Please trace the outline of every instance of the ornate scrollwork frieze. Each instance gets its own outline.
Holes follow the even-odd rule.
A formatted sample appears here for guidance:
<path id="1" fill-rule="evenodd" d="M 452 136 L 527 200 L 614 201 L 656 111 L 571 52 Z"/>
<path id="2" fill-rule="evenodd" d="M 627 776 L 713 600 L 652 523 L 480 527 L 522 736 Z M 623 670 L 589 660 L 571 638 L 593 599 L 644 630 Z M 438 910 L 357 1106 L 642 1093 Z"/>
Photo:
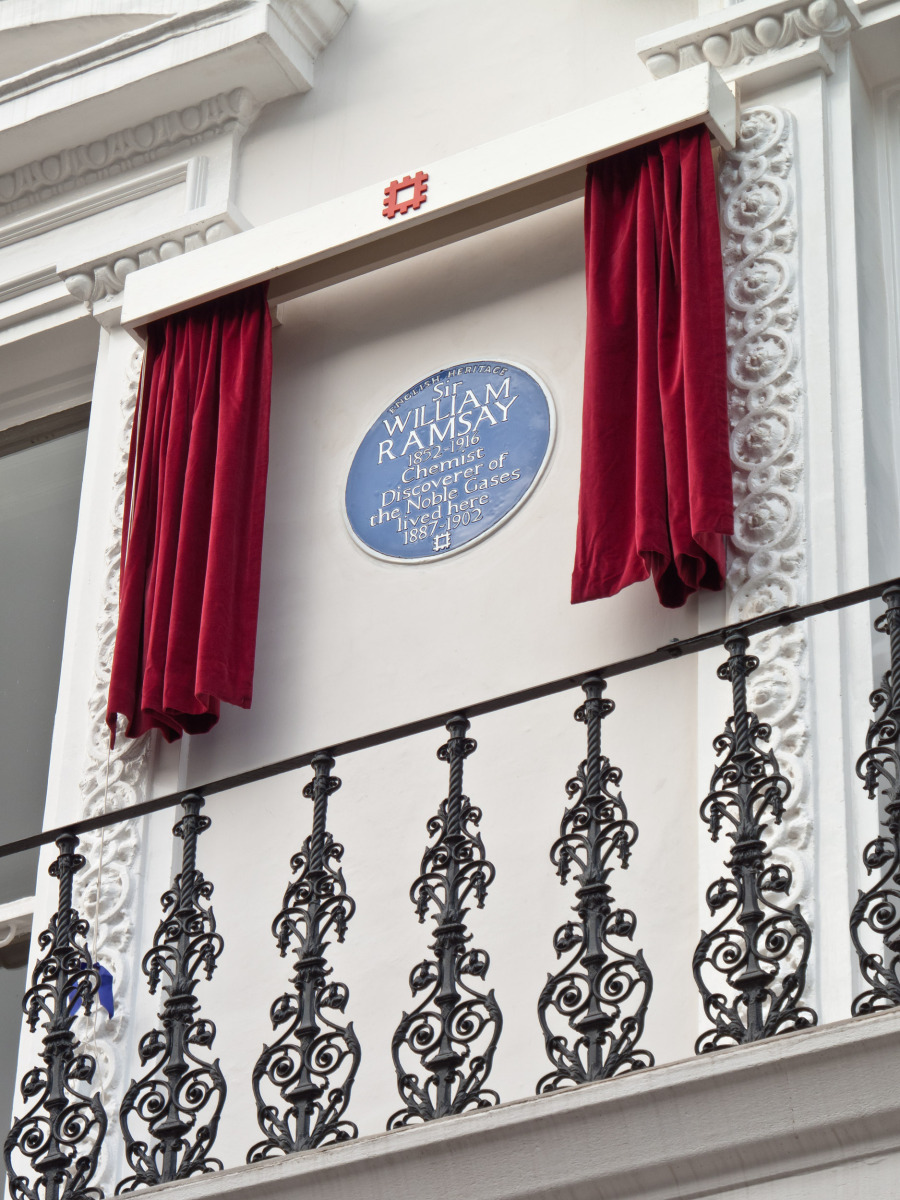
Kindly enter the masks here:
<path id="1" fill-rule="evenodd" d="M 802 0 L 798 3 L 761 4 L 749 15 L 744 4 L 738 14 L 731 15 L 728 6 L 704 24 L 693 22 L 682 32 L 671 31 L 677 36 L 653 39 L 653 44 L 639 44 L 639 55 L 655 78 L 662 78 L 706 62 L 720 70 L 761 66 L 776 52 L 802 47 L 812 39 L 820 38 L 831 47 L 839 46 L 859 23 L 855 8 L 842 0 Z"/>
<path id="2" fill-rule="evenodd" d="M 276 999 L 270 1013 L 274 1030 L 283 1029 L 275 1043 L 264 1047 L 251 1075 L 258 1122 L 266 1138 L 248 1151 L 248 1163 L 355 1138 L 359 1130 L 345 1115 L 360 1060 L 360 1046 L 351 1023 L 342 1026 L 330 1014 L 343 1014 L 350 996 L 345 984 L 327 979 L 332 972 L 324 956 L 330 934 L 342 943 L 356 904 L 347 892 L 341 865 L 344 849 L 326 829 L 328 799 L 342 784 L 331 772 L 335 759 L 324 753 L 313 758 L 314 779 L 303 788 L 303 795 L 313 800 L 312 832 L 290 863 L 295 876 L 286 891 L 283 906 L 272 927 L 282 957 L 293 947 L 295 962 L 292 991 Z"/>
<path id="3" fill-rule="evenodd" d="M 774 752 L 765 746 L 771 731 L 747 706 L 747 677 L 759 666 L 757 658 L 747 654 L 748 640 L 744 632 L 733 632 L 724 642 L 730 656 L 718 669 L 719 678 L 731 682 L 733 713 L 713 745 L 720 760 L 713 773 L 710 791 L 700 810 L 715 843 L 725 827 L 733 848 L 726 864 L 731 876 L 718 879 L 706 892 L 711 914 L 719 920 L 710 932 L 703 932 L 694 955 L 693 970 L 706 1015 L 713 1025 L 696 1040 L 697 1053 L 758 1040 L 816 1024 L 816 1012 L 802 1004 L 812 934 L 798 904 L 789 908 L 775 900 L 788 897 L 792 887 L 792 874 L 787 866 L 772 862 L 765 838 L 767 816 L 780 824 L 792 787 L 780 770 Z M 719 975 L 735 994 L 730 1000 L 723 992 Z"/>
<path id="4" fill-rule="evenodd" d="M 120 407 L 120 429 L 112 480 L 112 510 L 103 564 L 104 583 L 101 612 L 97 625 L 97 648 L 92 685 L 88 694 L 90 730 L 87 759 L 80 783 L 83 817 L 92 817 L 140 803 L 146 792 L 150 734 L 132 740 L 121 735 L 111 749 L 105 718 L 111 666 L 117 626 L 122 529 L 129 446 L 143 354 L 136 350 L 130 360 Z M 134 966 L 134 913 L 143 849 L 137 820 L 124 822 L 84 834 L 79 845 L 87 865 L 75 876 L 77 903 L 91 927 L 88 939 L 96 959 L 111 973 L 115 997 L 129 996 Z M 95 1007 L 92 1015 L 80 1011 L 76 1029 L 83 1047 L 96 1058 L 100 1085 L 111 1112 L 117 1107 L 128 1078 L 125 1054 L 131 1018 L 130 1005 L 118 1003 L 113 1017 Z M 104 1144 L 95 1178 L 110 1192 L 119 1174 L 110 1149 L 116 1143 L 110 1138 Z"/>
<path id="5" fill-rule="evenodd" d="M 92 1085 L 96 1069 L 95 1059 L 80 1048 L 73 1027 L 78 1009 L 91 1010 L 100 985 L 99 972 L 95 969 L 85 940 L 88 926 L 73 906 L 73 877 L 85 864 L 85 858 L 74 852 L 79 840 L 71 833 L 57 839 L 59 854 L 48 870 L 59 882 L 57 911 L 37 940 L 40 951 L 23 1004 L 28 1024 L 33 1033 L 41 1023 L 44 1032 L 40 1057 L 44 1065 L 31 1068 L 21 1080 L 21 1095 L 28 1106 L 26 1113 L 14 1120 L 3 1149 L 12 1200 L 100 1200 L 103 1192 L 92 1184 L 108 1122 L 99 1092 L 88 1094 L 78 1085 Z"/>
<path id="6" fill-rule="evenodd" d="M 856 1016 L 900 1006 L 900 744 L 900 588 L 892 587 L 884 592 L 886 610 L 875 622 L 876 630 L 888 634 L 890 643 L 890 667 L 869 698 L 875 714 L 870 722 L 866 738 L 866 749 L 856 764 L 856 770 L 870 799 L 883 796 L 882 826 L 886 832 L 867 843 L 863 853 L 863 861 L 869 875 L 877 873 L 876 881 L 866 891 L 860 890 L 850 920 L 851 937 L 859 959 L 860 969 L 867 987 L 853 999 L 852 1014 Z"/>
<path id="7" fill-rule="evenodd" d="M 496 870 L 486 857 L 478 827 L 482 814 L 462 792 L 464 760 L 476 750 L 477 742 L 466 736 L 469 721 L 459 714 L 446 723 L 450 738 L 438 751 L 439 759 L 449 764 L 449 794 L 426 826 L 433 840 L 423 855 L 421 870 L 409 893 L 421 923 L 431 911 L 435 921 L 433 957 L 418 964 L 409 975 L 413 996 L 425 993 L 424 999 L 409 1013 L 404 1013 L 393 1037 L 392 1052 L 403 1107 L 388 1120 L 389 1129 L 492 1105 L 500 1101 L 496 1092 L 486 1087 L 503 1021 L 493 991 L 481 993 L 469 981 L 485 979 L 490 964 L 486 951 L 469 947 L 471 939 L 465 921 L 469 900 L 482 907 Z M 415 1071 L 414 1059 L 427 1073 L 422 1080 Z"/>
<path id="8" fill-rule="evenodd" d="M 727 322 L 729 401 L 735 505 L 735 532 L 729 549 L 728 620 L 735 623 L 784 606 L 804 603 L 808 598 L 807 519 L 804 438 L 807 402 L 799 324 L 798 246 L 793 119 L 785 110 L 766 106 L 743 112 L 737 145 L 726 157 L 720 175 Z M 809 700 L 809 648 L 805 622 L 759 635 L 753 646 L 760 665 L 748 682 L 749 705 L 771 729 L 771 744 L 791 788 L 791 803 L 770 849 L 792 872 L 794 893 L 804 906 L 810 906 L 813 870 L 810 853 L 813 829 Z"/>
<path id="9" fill-rule="evenodd" d="M 117 1185 L 117 1194 L 223 1168 L 220 1161 L 210 1156 L 227 1090 L 218 1060 L 210 1062 L 201 1053 L 212 1046 L 216 1031 L 213 1023 L 200 1015 L 195 989 L 201 972 L 211 978 L 223 946 L 210 903 L 213 887 L 196 867 L 196 840 L 211 822 L 199 813 L 204 801 L 198 796 L 187 796 L 182 803 L 184 815 L 174 828 L 174 835 L 183 841 L 181 870 L 162 898 L 163 916 L 142 966 L 153 995 L 161 984 L 166 996 L 160 1016 L 161 1027 L 146 1033 L 139 1043 L 140 1065 L 151 1067 L 127 1089 L 119 1112 L 127 1162 L 134 1173 Z"/>
<path id="10" fill-rule="evenodd" d="M 587 756 L 565 788 L 572 804 L 564 813 L 559 837 L 551 849 L 551 858 L 563 885 L 574 868 L 576 872 L 577 922 L 567 921 L 553 936 L 557 957 L 572 955 L 561 971 L 550 975 L 537 1004 L 547 1055 L 555 1068 L 536 1085 L 539 1093 L 596 1080 L 654 1064 L 652 1053 L 638 1047 L 652 988 L 652 977 L 641 950 L 633 951 L 620 943 L 631 941 L 637 924 L 633 911 L 616 907 L 610 883 L 615 857 L 625 869 L 639 830 L 630 819 L 619 789 L 622 774 L 601 751 L 601 724 L 616 706 L 603 696 L 605 680 L 592 677 L 584 682 L 585 700 L 574 716 L 587 726 Z M 559 1031 L 568 1026 L 575 1038 Z"/>
<path id="11" fill-rule="evenodd" d="M 128 275 L 140 269 L 184 254 L 233 235 L 238 229 L 237 223 L 225 214 L 208 219 L 192 230 L 167 233 L 145 244 L 110 257 L 107 261 L 92 264 L 63 276 L 63 282 L 68 291 L 92 310 L 93 305 L 112 299 L 123 292 Z"/>
<path id="12" fill-rule="evenodd" d="M 156 116 L 136 126 L 118 130 L 96 141 L 61 150 L 42 159 L 24 164 L 0 176 L 0 217 L 104 179 L 133 170 L 177 149 L 187 147 L 223 133 L 246 130 L 260 109 L 248 89 L 238 88 L 228 93 L 221 93 L 186 108 Z"/>

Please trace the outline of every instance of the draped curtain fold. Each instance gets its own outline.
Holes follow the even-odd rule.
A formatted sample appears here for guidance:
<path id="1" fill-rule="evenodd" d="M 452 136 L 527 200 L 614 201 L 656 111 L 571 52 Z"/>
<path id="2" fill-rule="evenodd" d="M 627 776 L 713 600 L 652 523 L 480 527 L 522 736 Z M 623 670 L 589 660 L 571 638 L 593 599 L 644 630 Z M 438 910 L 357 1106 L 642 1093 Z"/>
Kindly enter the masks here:
<path id="1" fill-rule="evenodd" d="M 271 374 L 271 326 L 266 297 L 267 285 L 258 285 L 154 322 L 149 327 L 139 403 L 132 432 L 124 512 L 119 615 L 106 718 L 114 738 L 118 713 L 127 720 L 126 735 L 134 738 L 154 726 L 169 740 L 210 729 L 218 720 L 221 701 L 247 708 L 251 704 L 258 607 L 268 451 Z"/>
<path id="2" fill-rule="evenodd" d="M 610 596 L 630 584 L 652 576 L 662 605 L 676 608 L 700 588 L 716 590 L 725 586 L 725 536 L 734 530 L 727 402 L 724 285 L 710 135 L 698 126 L 592 164 L 588 171 L 585 205 L 587 316 L 582 458 L 576 557 L 572 583 L 572 603 Z"/>

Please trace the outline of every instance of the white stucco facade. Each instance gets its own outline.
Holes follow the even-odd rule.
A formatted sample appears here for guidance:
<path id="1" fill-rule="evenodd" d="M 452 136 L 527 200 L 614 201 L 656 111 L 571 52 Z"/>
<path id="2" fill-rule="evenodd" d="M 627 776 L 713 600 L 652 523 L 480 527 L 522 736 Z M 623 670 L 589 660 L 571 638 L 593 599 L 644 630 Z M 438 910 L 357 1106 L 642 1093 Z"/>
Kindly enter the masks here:
<path id="1" fill-rule="evenodd" d="M 28 427 L 36 440 L 91 402 L 46 790 L 15 802 L 25 829 L 56 826 L 639 654 L 781 606 L 810 602 L 900 576 L 900 0 L 746 0 L 729 6 L 709 0 L 464 0 L 153 0 L 30 5 L 0 2 L 0 142 L 0 437 Z M 210 1194 L 414 1195 L 440 1179 L 474 1197 L 629 1196 L 890 1196 L 899 1145 L 893 1083 L 899 1013 L 848 1020 L 860 978 L 846 925 L 879 815 L 853 774 L 869 721 L 868 695 L 888 655 L 866 603 L 762 636 L 750 694 L 795 791 L 782 826 L 769 834 L 814 932 L 807 998 L 820 1028 L 706 1057 L 692 1054 L 705 1022 L 690 970 L 695 944 L 710 920 L 704 894 L 728 855 L 697 817 L 715 761 L 711 743 L 729 710 L 719 648 L 611 679 L 603 750 L 623 772 L 622 791 L 640 833 L 628 871 L 613 875 L 615 899 L 631 909 L 655 985 L 643 1039 L 656 1067 L 559 1095 L 533 1096 L 548 1063 L 535 1011 L 575 889 L 561 888 L 549 856 L 584 743 L 576 689 L 477 719 L 465 779 L 497 878 L 469 922 L 505 1020 L 491 1076 L 501 1107 L 384 1134 L 398 1101 L 390 1038 L 411 1001 L 407 977 L 432 940 L 408 901 L 432 816 L 448 785 L 437 730 L 339 758 L 329 817 L 356 910 L 344 943 L 327 951 L 363 1049 L 350 1112 L 360 1141 L 248 1167 L 244 1156 L 259 1136 L 249 1078 L 291 970 L 268 933 L 310 820 L 306 768 L 210 797 L 199 854 L 226 947 L 213 979 L 197 989 L 229 1087 L 216 1147 L 228 1173 L 174 1186 Z M 578 497 L 584 332 L 584 265 L 579 174 L 592 158 L 704 120 L 718 144 L 737 522 L 726 591 L 665 611 L 649 582 L 588 605 L 568 603 Z M 104 713 L 115 621 L 125 472 L 144 322 L 265 277 L 276 315 L 271 444 L 254 699 L 250 711 L 226 708 L 215 730 L 170 747 L 149 737 L 108 750 Z M 341 506 L 348 469 L 365 430 L 403 389 L 442 366 L 484 358 L 523 364 L 548 386 L 557 419 L 551 459 L 525 505 L 489 538 L 443 561 L 400 566 L 366 554 L 348 533 Z M 171 810 L 85 835 L 78 895 L 96 957 L 114 974 L 117 1012 L 80 1022 L 111 1115 L 138 1067 L 136 1045 L 159 1009 L 140 970 L 173 869 Z M 390 223 L 380 215 L 385 183 L 427 169 L 428 204 Z M 98 1179 L 108 1196 L 127 1171 L 113 1114 Z M 36 883 L 34 930 L 44 929 L 56 901 L 44 848 Z M 34 1060 L 38 1039 L 24 1032 L 18 1071 Z"/>

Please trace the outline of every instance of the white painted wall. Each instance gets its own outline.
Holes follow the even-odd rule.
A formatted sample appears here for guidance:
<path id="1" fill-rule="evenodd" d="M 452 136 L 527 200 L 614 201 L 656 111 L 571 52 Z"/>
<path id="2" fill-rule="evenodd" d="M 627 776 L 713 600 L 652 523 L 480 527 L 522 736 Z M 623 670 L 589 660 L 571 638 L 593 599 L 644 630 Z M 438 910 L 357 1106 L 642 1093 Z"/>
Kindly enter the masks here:
<path id="1" fill-rule="evenodd" d="M 632 50 L 637 36 L 695 15 L 696 0 L 553 0 L 492 0 L 488 5 L 475 0 L 359 0 L 351 20 L 320 60 L 315 90 L 268 106 L 245 140 L 237 202 L 255 225 L 393 175 L 399 177 L 443 156 L 477 145 L 646 82 L 646 71 Z"/>

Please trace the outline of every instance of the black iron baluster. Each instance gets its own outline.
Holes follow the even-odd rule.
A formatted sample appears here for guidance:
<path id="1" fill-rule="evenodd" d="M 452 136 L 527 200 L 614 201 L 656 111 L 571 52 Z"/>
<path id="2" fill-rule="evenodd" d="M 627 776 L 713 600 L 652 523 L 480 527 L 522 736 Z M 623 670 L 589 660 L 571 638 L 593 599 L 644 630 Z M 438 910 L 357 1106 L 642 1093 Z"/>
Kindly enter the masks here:
<path id="1" fill-rule="evenodd" d="M 897 747 L 900 736 L 900 587 L 890 587 L 882 594 L 887 610 L 876 619 L 875 629 L 888 634 L 890 645 L 890 667 L 869 699 L 875 714 L 869 725 L 865 750 L 855 766 L 870 800 L 880 793 L 886 800 L 881 823 L 887 832 L 868 843 L 863 852 L 863 861 L 869 874 L 880 872 L 873 887 L 859 893 L 850 918 L 851 937 L 858 956 L 862 975 L 869 987 L 854 998 L 851 1012 L 856 1016 L 900 1006 L 900 752 Z M 867 949 L 864 940 L 872 941 L 877 949 Z"/>
<path id="2" fill-rule="evenodd" d="M 335 759 L 323 753 L 313 757 L 314 779 L 304 787 L 303 794 L 314 801 L 312 832 L 290 863 L 296 878 L 288 885 L 282 908 L 271 928 L 283 958 L 294 944 L 295 968 L 291 982 L 295 991 L 278 997 L 270 1011 L 273 1028 L 288 1026 L 272 1046 L 265 1046 L 253 1070 L 252 1085 L 257 1107 L 257 1120 L 266 1139 L 252 1147 L 247 1156 L 248 1163 L 358 1137 L 357 1126 L 344 1118 L 360 1060 L 360 1046 L 351 1023 L 342 1027 L 329 1017 L 325 1010 L 343 1013 L 350 995 L 344 983 L 326 981 L 331 972 L 324 955 L 330 932 L 342 943 L 356 904 L 347 893 L 340 863 L 345 849 L 326 830 L 328 798 L 342 785 L 340 780 L 330 774 Z"/>
<path id="3" fill-rule="evenodd" d="M 792 885 L 792 872 L 783 864 L 767 864 L 771 856 L 764 839 L 766 813 L 779 825 L 792 787 L 779 770 L 774 751 L 760 746 L 770 738 L 771 729 L 748 710 L 746 678 L 760 665 L 758 659 L 747 654 L 748 638 L 743 632 L 734 632 L 724 640 L 730 658 L 718 668 L 718 677 L 732 683 L 733 713 L 713 744 L 718 755 L 724 755 L 713 773 L 710 792 L 700 808 L 715 843 L 726 820 L 732 827 L 727 834 L 734 844 L 726 865 L 732 878 L 719 878 L 706 892 L 711 914 L 724 914 L 710 933 L 703 932 L 693 958 L 693 972 L 707 1015 L 714 1025 L 697 1039 L 695 1050 L 700 1053 L 731 1045 L 748 1043 L 817 1024 L 816 1012 L 802 1004 L 812 933 L 798 905 L 788 909 L 775 904 L 773 895 L 787 896 Z M 730 1004 L 722 992 L 708 988 L 703 976 L 710 970 L 723 975 L 737 995 Z"/>
<path id="4" fill-rule="evenodd" d="M 577 923 L 568 921 L 555 932 L 554 947 L 558 957 L 575 952 L 560 972 L 550 975 L 537 1004 L 548 1057 L 555 1068 L 536 1085 L 539 1094 L 653 1065 L 654 1055 L 638 1046 L 652 989 L 652 976 L 641 951 L 632 952 L 613 943 L 610 938 L 632 939 L 637 924 L 634 912 L 615 906 L 609 879 L 614 855 L 625 869 L 639 830 L 629 818 L 618 788 L 622 774 L 601 752 L 601 721 L 616 708 L 612 701 L 603 697 L 606 682 L 593 676 L 584 682 L 585 702 L 575 711 L 575 719 L 587 725 L 587 757 L 566 785 L 567 796 L 575 802 L 564 813 L 559 837 L 551 849 L 551 858 L 564 885 L 574 867 L 577 871 Z M 570 1047 L 568 1037 L 551 1027 L 564 1021 L 577 1036 Z"/>
<path id="5" fill-rule="evenodd" d="M 210 1063 L 199 1057 L 197 1050 L 213 1045 L 215 1024 L 199 1015 L 199 1002 L 194 994 L 201 969 L 209 980 L 223 947 L 210 902 L 213 887 L 196 867 L 197 836 L 210 826 L 210 819 L 199 814 L 204 800 L 193 794 L 182 801 L 184 814 L 172 832 L 183 841 L 181 870 L 162 898 L 163 916 L 155 934 L 153 948 L 143 957 L 142 968 L 148 978 L 150 994 L 155 994 L 161 982 L 166 998 L 159 1016 L 162 1028 L 149 1031 L 138 1044 L 141 1065 L 153 1064 L 141 1078 L 131 1082 L 120 1107 L 120 1124 L 126 1146 L 126 1158 L 134 1174 L 119 1183 L 116 1194 L 188 1177 L 196 1173 L 223 1169 L 220 1161 L 210 1157 L 227 1089 L 218 1059 Z M 132 1123 L 143 1125 L 143 1138 L 132 1133 Z"/>
<path id="6" fill-rule="evenodd" d="M 438 757 L 449 764 L 449 794 L 426 826 L 433 841 L 423 856 L 421 872 L 409 892 L 421 923 L 433 906 L 436 925 L 432 959 L 426 959 L 412 970 L 409 984 L 414 995 L 427 990 L 427 996 L 411 1013 L 404 1013 L 393 1039 L 392 1050 L 400 1095 L 406 1105 L 388 1120 L 389 1129 L 499 1103 L 497 1093 L 483 1086 L 489 1075 L 503 1020 L 492 990 L 485 995 L 466 984 L 466 978 L 485 979 L 490 957 L 483 950 L 466 948 L 471 939 L 465 923 L 466 901 L 474 897 L 479 908 L 483 907 L 486 891 L 495 874 L 477 829 L 482 814 L 462 792 L 464 760 L 476 749 L 476 741 L 465 736 L 470 722 L 459 714 L 446 723 L 451 738 L 438 750 Z M 416 1057 L 428 1073 L 423 1081 L 404 1064 L 407 1058 Z"/>
<path id="7" fill-rule="evenodd" d="M 75 1085 L 93 1083 L 97 1062 L 88 1053 L 75 1053 L 79 1041 L 71 1030 L 81 1003 L 89 1014 L 100 983 L 85 941 L 88 925 L 72 905 L 73 876 L 86 862 L 75 850 L 79 839 L 72 833 L 57 838 L 58 856 L 48 870 L 58 881 L 58 908 L 37 944 L 45 954 L 35 963 L 31 985 L 22 1003 L 32 1033 L 41 1021 L 44 1032 L 40 1056 L 44 1064 L 28 1071 L 21 1081 L 21 1097 L 32 1106 L 13 1123 L 3 1149 L 10 1193 L 14 1200 L 98 1200 L 104 1193 L 91 1185 L 108 1123 L 98 1091 L 86 1096 Z M 23 1158 L 35 1173 L 34 1180 L 21 1172 Z"/>

